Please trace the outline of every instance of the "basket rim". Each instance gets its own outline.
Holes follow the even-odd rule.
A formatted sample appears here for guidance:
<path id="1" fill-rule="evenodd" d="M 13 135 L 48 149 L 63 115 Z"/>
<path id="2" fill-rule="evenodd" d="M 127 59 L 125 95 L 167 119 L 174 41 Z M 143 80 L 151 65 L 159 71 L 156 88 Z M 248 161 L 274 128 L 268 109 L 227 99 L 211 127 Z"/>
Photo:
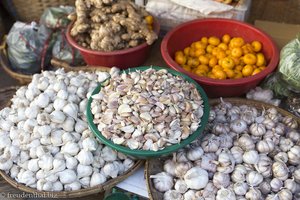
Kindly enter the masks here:
<path id="1" fill-rule="evenodd" d="M 123 174 L 115 178 L 109 180 L 99 185 L 92 187 L 71 191 L 63 191 L 59 192 L 51 191 L 40 191 L 36 189 L 28 187 L 23 184 L 17 182 L 13 179 L 7 174 L 6 175 L 5 171 L 0 170 L 0 174 L 5 181 L 15 188 L 25 192 L 37 194 L 43 194 L 46 192 L 48 192 L 56 196 L 54 197 L 57 198 L 69 198 L 82 197 L 98 193 L 103 192 L 113 187 L 119 183 L 120 182 L 124 180 L 131 175 L 136 171 L 144 164 L 144 160 L 137 160 L 135 164 Z"/>
<path id="2" fill-rule="evenodd" d="M 223 101 L 231 103 L 234 105 L 245 105 L 252 106 L 258 109 L 271 108 L 275 108 L 281 115 L 292 117 L 300 126 L 300 118 L 287 111 L 283 109 L 270 104 L 255 100 L 246 99 L 240 98 L 222 98 Z M 150 200 L 156 200 L 153 198 L 153 194 L 152 192 L 156 189 L 152 187 L 152 185 L 150 177 L 150 163 L 155 162 L 153 163 L 157 163 L 159 161 L 156 159 L 148 159 L 145 164 L 144 173 L 146 181 L 146 185 L 148 194 Z M 209 102 L 210 106 L 213 106 L 221 102 L 221 98 L 216 98 L 214 99 L 210 99 Z M 157 192 L 159 191 L 154 191 Z"/>

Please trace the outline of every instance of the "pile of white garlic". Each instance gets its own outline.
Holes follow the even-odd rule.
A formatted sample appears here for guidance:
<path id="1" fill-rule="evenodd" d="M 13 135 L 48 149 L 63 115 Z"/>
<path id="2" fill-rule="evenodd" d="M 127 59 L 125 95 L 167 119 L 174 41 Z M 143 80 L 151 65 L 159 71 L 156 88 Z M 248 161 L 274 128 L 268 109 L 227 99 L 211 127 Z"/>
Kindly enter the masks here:
<path id="1" fill-rule="evenodd" d="M 209 200 L 295 200 L 300 199 L 300 135 L 297 122 L 292 118 L 288 116 L 282 116 L 276 109 L 272 108 L 260 112 L 256 108 L 244 105 L 238 106 L 233 105 L 227 102 L 223 102 L 213 108 L 210 114 L 209 125 L 202 140 L 197 140 L 185 148 L 175 153 L 171 159 L 164 159 L 163 172 L 150 176 L 153 180 L 154 187 L 163 194 L 165 200 L 198 200 L 202 199 Z"/>
<path id="2" fill-rule="evenodd" d="M 45 191 L 68 191 L 91 187 L 104 183 L 110 178 L 114 178 L 125 172 L 134 165 L 134 161 L 102 144 L 96 139 L 88 128 L 85 114 L 87 101 L 87 96 L 89 96 L 98 83 L 103 81 L 111 75 L 105 72 L 86 73 L 88 72 L 69 72 L 67 73 L 62 70 L 58 70 L 54 72 L 48 71 L 34 75 L 31 83 L 18 89 L 12 100 L 11 106 L 7 107 L 0 111 L 0 169 L 5 171 L 9 176 L 18 182 L 30 187 Z M 113 68 L 112 72 L 118 71 Z"/>
<path id="3" fill-rule="evenodd" d="M 150 68 L 144 71 L 136 71 L 128 73 L 116 74 L 111 78 L 98 94 L 92 96 L 93 100 L 91 106 L 91 111 L 94 116 L 94 122 L 103 136 L 117 144 L 126 146 L 132 149 L 139 149 L 157 151 L 163 149 L 167 146 L 180 143 L 181 140 L 185 139 L 197 129 L 201 121 L 203 114 L 203 100 L 194 84 L 185 81 L 182 77 L 172 75 L 165 69 L 157 70 Z"/>

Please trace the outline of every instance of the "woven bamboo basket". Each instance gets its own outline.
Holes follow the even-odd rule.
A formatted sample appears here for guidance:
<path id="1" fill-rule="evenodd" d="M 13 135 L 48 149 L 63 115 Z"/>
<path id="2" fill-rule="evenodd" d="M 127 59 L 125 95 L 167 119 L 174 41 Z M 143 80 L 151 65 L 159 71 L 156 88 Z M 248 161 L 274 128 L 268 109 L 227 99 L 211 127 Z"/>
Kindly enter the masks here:
<path id="1" fill-rule="evenodd" d="M 110 189 L 111 188 L 128 177 L 141 167 L 144 163 L 144 161 L 140 160 L 138 160 L 133 167 L 130 168 L 127 172 L 122 175 L 118 176 L 117 178 L 111 179 L 104 183 L 100 185 L 93 187 L 79 190 L 75 191 L 54 192 L 50 192 L 56 198 L 73 198 L 86 196 L 103 192 Z M 45 191 L 39 191 L 35 189 L 31 188 L 28 187 L 22 184 L 18 183 L 3 171 L 0 170 L 0 174 L 4 180 L 6 180 L 9 184 L 15 188 L 28 193 L 38 194 L 43 195 Z M 0 90 L 0 109 L 1 109 L 10 104 L 10 100 L 13 96 L 18 88 L 19 87 L 8 87 L 10 88 L 5 88 Z M 98 67 L 93 69 L 88 69 L 92 71 L 94 70 L 107 71 L 110 69 L 108 68 L 102 67 Z M 76 71 L 85 70 L 87 68 L 82 68 L 76 69 L 70 68 L 72 69 L 64 69 L 67 71 Z"/>
<path id="2" fill-rule="evenodd" d="M 149 197 L 150 200 L 154 200 L 163 199 L 163 193 L 156 190 L 151 179 L 150 180 L 150 175 L 156 174 L 162 172 L 163 170 L 163 165 L 164 161 L 169 158 L 159 158 L 161 159 L 156 159 L 148 160 L 145 165 L 145 172 L 146 181 Z M 259 101 L 245 99 L 237 98 L 223 98 L 223 101 L 232 103 L 234 105 L 245 105 L 252 106 L 260 110 L 264 109 L 273 108 L 277 109 L 278 112 L 284 116 L 289 116 L 291 117 L 298 122 L 299 126 L 300 124 L 300 118 L 297 117 L 287 111 L 269 104 L 264 103 Z M 215 105 L 221 102 L 220 99 L 214 99 L 210 100 L 210 105 Z"/>
<path id="3" fill-rule="evenodd" d="M 18 20 L 26 22 L 37 21 L 38 21 L 40 17 L 46 8 L 51 7 L 63 5 L 69 5 L 74 6 L 75 2 L 75 0 L 5 0 L 4 3 L 11 14 L 12 15 Z"/>

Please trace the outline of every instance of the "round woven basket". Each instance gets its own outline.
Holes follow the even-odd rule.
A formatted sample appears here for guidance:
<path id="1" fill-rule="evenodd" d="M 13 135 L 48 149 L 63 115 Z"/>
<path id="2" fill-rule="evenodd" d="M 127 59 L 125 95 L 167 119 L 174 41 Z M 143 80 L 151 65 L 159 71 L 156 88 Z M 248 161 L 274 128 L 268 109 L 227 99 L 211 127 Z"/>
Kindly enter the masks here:
<path id="1" fill-rule="evenodd" d="M 162 172 L 163 170 L 163 165 L 164 161 L 168 158 L 159 158 L 161 159 L 156 159 L 148 160 L 145 165 L 145 175 L 146 181 L 149 197 L 150 200 L 154 200 L 163 199 L 163 193 L 156 190 L 151 179 L 150 180 L 150 175 L 156 174 Z M 253 100 L 250 100 L 238 98 L 223 98 L 223 101 L 232 103 L 234 105 L 245 105 L 252 106 L 260 110 L 264 109 L 273 108 L 277 109 L 278 112 L 284 116 L 289 116 L 291 117 L 298 122 L 299 126 L 300 124 L 300 118 L 297 117 L 287 111 L 269 104 Z M 211 100 L 210 101 L 210 105 L 213 106 L 217 104 L 221 103 L 220 99 L 213 99 Z"/>
<path id="2" fill-rule="evenodd" d="M 144 163 L 144 161 L 140 160 L 136 161 L 135 165 L 128 170 L 127 172 L 122 175 L 118 176 L 117 178 L 111 179 L 104 183 L 100 185 L 93 187 L 79 190 L 75 191 L 53 192 L 49 192 L 52 194 L 57 198 L 73 198 L 86 196 L 103 192 L 111 188 L 128 177 L 141 167 Z M 5 180 L 12 186 L 22 191 L 35 194 L 40 194 L 40 196 L 44 194 L 44 191 L 39 191 L 35 189 L 31 188 L 28 187 L 22 184 L 18 183 L 3 171 L 0 170 L 0 174 L 4 180 Z M 8 87 L 10 88 L 5 88 L 0 90 L 0 110 L 10 104 L 10 100 L 13 96 L 18 88 L 19 87 Z M 90 71 L 108 71 L 109 69 L 110 68 L 100 67 L 98 68 L 92 68 L 88 70 Z M 82 70 L 83 71 L 87 71 L 86 68 L 80 68 L 76 69 L 70 68 L 72 69 L 65 69 L 66 71 L 78 71 Z"/>

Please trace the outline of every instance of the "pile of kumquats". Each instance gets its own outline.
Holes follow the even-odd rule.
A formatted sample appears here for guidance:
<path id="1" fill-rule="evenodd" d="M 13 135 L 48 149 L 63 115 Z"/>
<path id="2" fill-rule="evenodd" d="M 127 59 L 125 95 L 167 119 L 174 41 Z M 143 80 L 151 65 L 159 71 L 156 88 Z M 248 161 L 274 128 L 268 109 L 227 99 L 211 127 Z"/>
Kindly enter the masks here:
<path id="1" fill-rule="evenodd" d="M 231 38 L 231 35 L 226 34 L 219 38 L 215 36 L 207 37 L 203 37 L 198 41 L 194 42 L 188 47 L 175 53 L 175 61 L 187 71 L 191 72 L 199 76 L 204 76 L 215 79 L 236 79 L 251 76 L 259 73 L 266 68 L 266 60 L 264 54 L 261 52 L 262 48 L 262 43 L 258 41 L 253 41 L 247 44 L 242 37 L 235 37 Z"/>

